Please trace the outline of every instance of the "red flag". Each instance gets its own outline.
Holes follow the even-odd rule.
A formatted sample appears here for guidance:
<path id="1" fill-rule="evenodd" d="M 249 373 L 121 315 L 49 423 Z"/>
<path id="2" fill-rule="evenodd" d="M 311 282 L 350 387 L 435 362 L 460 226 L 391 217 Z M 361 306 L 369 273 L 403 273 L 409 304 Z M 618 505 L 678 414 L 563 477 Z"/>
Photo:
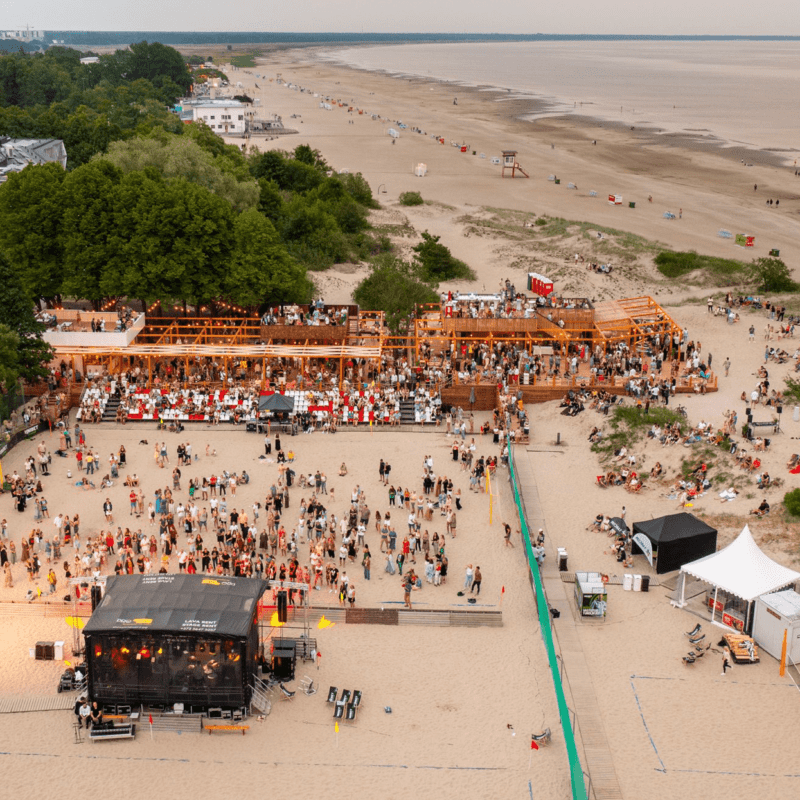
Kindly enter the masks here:
<path id="1" fill-rule="evenodd" d="M 531 750 L 538 750 L 539 748 L 538 744 L 533 740 L 531 742 Z"/>
<path id="2" fill-rule="evenodd" d="M 152 727 L 153 723 L 153 719 L 151 713 L 149 716 L 149 723 Z"/>
<path id="3" fill-rule="evenodd" d="M 505 592 L 505 587 L 503 586 L 502 585 L 501 594 L 504 594 Z"/>

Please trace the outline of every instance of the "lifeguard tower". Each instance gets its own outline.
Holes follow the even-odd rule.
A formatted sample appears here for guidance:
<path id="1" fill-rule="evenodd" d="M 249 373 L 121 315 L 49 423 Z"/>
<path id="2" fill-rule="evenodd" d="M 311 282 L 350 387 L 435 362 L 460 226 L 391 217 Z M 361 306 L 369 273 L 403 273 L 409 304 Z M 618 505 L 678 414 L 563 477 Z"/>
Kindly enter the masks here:
<path id="1" fill-rule="evenodd" d="M 520 172 L 524 177 L 529 178 L 529 176 L 522 168 L 516 159 L 517 151 L 504 150 L 503 153 L 502 177 L 506 177 L 506 171 L 511 170 L 511 177 L 515 178 L 516 172 Z"/>

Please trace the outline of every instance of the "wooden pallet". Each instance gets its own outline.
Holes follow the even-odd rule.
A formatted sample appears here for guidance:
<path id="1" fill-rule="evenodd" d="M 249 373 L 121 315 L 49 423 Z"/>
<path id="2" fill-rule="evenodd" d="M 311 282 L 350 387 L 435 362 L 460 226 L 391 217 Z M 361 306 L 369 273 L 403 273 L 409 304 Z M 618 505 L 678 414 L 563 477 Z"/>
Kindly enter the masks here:
<path id="1" fill-rule="evenodd" d="M 731 652 L 733 659 L 736 664 L 745 664 L 758 663 L 760 660 L 758 647 L 752 638 L 748 636 L 740 634 L 725 634 L 723 637 Z M 747 641 L 752 642 L 753 652 L 754 656 L 751 659 L 749 649 L 744 645 Z"/>

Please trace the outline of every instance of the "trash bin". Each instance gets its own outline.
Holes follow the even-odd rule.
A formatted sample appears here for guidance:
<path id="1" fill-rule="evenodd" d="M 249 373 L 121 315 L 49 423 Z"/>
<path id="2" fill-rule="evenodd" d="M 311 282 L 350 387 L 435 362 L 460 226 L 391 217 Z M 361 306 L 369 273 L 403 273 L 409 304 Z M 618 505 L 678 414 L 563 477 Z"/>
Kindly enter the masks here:
<path id="1" fill-rule="evenodd" d="M 649 592 L 650 576 L 648 575 L 641 575 L 641 592 Z"/>
<path id="2" fill-rule="evenodd" d="M 555 184 L 560 184 L 561 180 L 557 178 L 554 180 Z"/>
<path id="3" fill-rule="evenodd" d="M 633 201 L 629 202 L 629 208 L 634 209 L 635 207 L 635 202 L 631 202 Z"/>
<path id="4" fill-rule="evenodd" d="M 568 554 L 565 548 L 558 548 L 558 568 L 560 572 L 566 572 L 568 568 Z"/>
<path id="5" fill-rule="evenodd" d="M 637 592 L 641 591 L 642 583 L 642 575 L 638 574 L 633 574 L 633 591 Z"/>
<path id="6" fill-rule="evenodd" d="M 633 586 L 633 577 L 631 573 L 625 573 L 623 576 L 623 591 L 631 591 Z"/>
<path id="7" fill-rule="evenodd" d="M 776 258 L 780 256 L 780 250 L 778 249 L 774 249 L 774 248 L 769 251 L 769 255 Z"/>

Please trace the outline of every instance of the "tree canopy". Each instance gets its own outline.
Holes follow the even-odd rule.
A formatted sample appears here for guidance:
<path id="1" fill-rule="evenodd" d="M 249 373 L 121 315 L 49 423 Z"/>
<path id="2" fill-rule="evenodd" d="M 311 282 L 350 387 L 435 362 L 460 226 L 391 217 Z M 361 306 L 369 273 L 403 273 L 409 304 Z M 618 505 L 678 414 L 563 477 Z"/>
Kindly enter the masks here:
<path id="1" fill-rule="evenodd" d="M 18 337 L 16 363 L 12 361 L 10 368 L 27 380 L 33 381 L 47 375 L 47 365 L 53 356 L 53 350 L 42 338 L 45 327 L 35 319 L 33 303 L 25 290 L 18 271 L 4 255 L 0 252 L 0 318 L 5 326 Z M 11 341 L 7 336 L 4 345 L 6 350 Z M 11 371 L 7 374 L 13 377 Z"/>
<path id="2" fill-rule="evenodd" d="M 370 274 L 358 284 L 353 294 L 354 300 L 363 308 L 384 311 L 389 329 L 396 333 L 402 330 L 415 310 L 415 306 L 436 301 L 438 297 L 432 286 L 421 279 L 417 267 L 392 256 L 383 256 L 376 259 Z"/>

